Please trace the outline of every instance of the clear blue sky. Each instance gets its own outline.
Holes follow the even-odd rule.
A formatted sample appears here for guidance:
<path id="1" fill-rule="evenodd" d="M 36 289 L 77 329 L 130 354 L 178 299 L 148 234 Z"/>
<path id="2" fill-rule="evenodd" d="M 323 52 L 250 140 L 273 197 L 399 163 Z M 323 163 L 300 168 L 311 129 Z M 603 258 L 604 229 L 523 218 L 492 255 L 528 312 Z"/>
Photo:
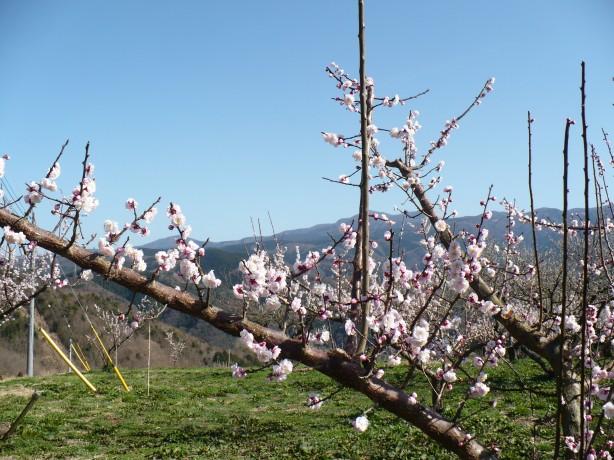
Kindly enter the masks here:
<path id="1" fill-rule="evenodd" d="M 334 149 L 323 142 L 320 131 L 354 134 L 358 131 L 357 119 L 329 99 L 339 94 L 323 68 L 333 60 L 357 78 L 357 2 L 347 0 L 271 1 L 163 1 L 1 0 L 0 7 L 0 153 L 10 155 L 6 178 L 20 192 L 26 182 L 42 178 L 66 138 L 72 140 L 62 163 L 61 187 L 67 194 L 78 181 L 85 142 L 90 141 L 101 207 L 90 217 L 89 231 L 102 232 L 102 220 L 109 218 L 124 223 L 129 217 L 122 204 L 130 196 L 145 205 L 162 195 L 162 212 L 170 200 L 181 204 L 197 237 L 223 241 L 251 234 L 250 218 L 262 220 L 265 234 L 271 234 L 267 213 L 271 214 L 277 232 L 333 221 L 356 213 L 356 190 L 321 180 L 352 171 L 351 150 Z M 446 120 L 462 112 L 490 76 L 496 77 L 495 91 L 465 121 L 434 160 L 446 160 L 443 185 L 454 185 L 457 210 L 464 215 L 478 214 L 489 184 L 494 183 L 496 196 L 514 198 L 528 207 L 527 179 L 526 114 L 531 109 L 534 119 L 535 186 L 537 206 L 561 207 L 561 156 L 565 118 L 579 119 L 580 61 L 587 62 L 589 135 L 603 156 L 607 155 L 599 133 L 602 126 L 614 134 L 614 3 L 610 0 L 515 1 L 511 2 L 367 0 L 367 69 L 376 82 L 376 95 L 409 96 L 429 88 L 430 92 L 407 107 L 375 112 L 375 123 L 382 127 L 402 126 L 410 108 L 421 112 L 418 142 L 423 150 L 435 139 Z M 572 165 L 579 179 L 581 147 L 579 123 L 574 129 Z M 373 207 L 389 213 L 402 197 L 390 194 L 374 200 Z M 163 211 L 157 218 L 156 237 L 169 236 Z M 572 183 L 572 205 L 582 205 L 580 180 Z M 384 153 L 390 158 L 402 155 L 397 144 L 386 143 Z M 49 204 L 37 211 L 43 223 Z"/>

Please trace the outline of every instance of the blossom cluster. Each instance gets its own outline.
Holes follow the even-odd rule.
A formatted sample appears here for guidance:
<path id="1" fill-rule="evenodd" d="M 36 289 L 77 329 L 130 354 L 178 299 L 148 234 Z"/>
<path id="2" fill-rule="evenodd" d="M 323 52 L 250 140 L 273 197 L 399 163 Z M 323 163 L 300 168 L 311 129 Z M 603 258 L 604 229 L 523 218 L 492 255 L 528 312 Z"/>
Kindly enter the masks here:
<path id="1" fill-rule="evenodd" d="M 175 247 L 165 251 L 159 251 L 155 254 L 155 258 L 159 271 L 164 272 L 168 272 L 173 270 L 178 265 L 179 275 L 187 282 L 193 282 L 198 288 L 203 287 L 209 289 L 215 289 L 221 285 L 221 280 L 216 277 L 213 269 L 206 273 L 201 268 L 200 261 L 205 255 L 206 252 L 204 246 L 200 246 L 193 240 L 188 239 L 192 230 L 191 226 L 186 224 L 186 218 L 178 204 L 173 203 L 167 209 L 167 216 L 170 221 L 169 230 L 177 229 L 180 237 L 175 240 Z M 155 213 L 145 213 L 143 218 L 145 219 L 154 217 Z"/>
<path id="2" fill-rule="evenodd" d="M 13 244 L 19 244 L 17 245 L 25 244 L 26 238 L 23 232 L 16 232 L 12 230 L 10 226 L 5 226 L 3 230 L 4 232 L 4 237 L 8 243 Z"/>
<path id="3" fill-rule="evenodd" d="M 140 220 L 151 223 L 157 212 L 156 208 L 150 207 L 143 215 L 136 217 L 136 211 L 138 204 L 134 199 L 130 198 L 126 201 L 126 209 L 134 211 L 135 219 L 132 223 L 126 223 L 121 230 L 118 221 L 106 220 L 103 224 L 105 235 L 98 240 L 98 252 L 104 256 L 113 258 L 113 264 L 116 269 L 120 269 L 124 267 L 126 260 L 129 259 L 131 268 L 138 271 L 144 271 L 148 268 L 144 258 L 144 252 L 140 249 L 135 248 L 133 245 L 127 242 L 122 246 L 116 248 L 116 243 L 118 242 L 125 231 L 129 230 L 142 236 L 147 236 L 149 233 L 148 227 L 139 225 Z"/>
<path id="4" fill-rule="evenodd" d="M 241 339 L 245 346 L 256 354 L 258 360 L 264 364 L 268 364 L 274 361 L 271 374 L 267 378 L 268 381 L 284 381 L 293 370 L 293 365 L 291 361 L 287 359 L 283 359 L 278 362 L 276 361 L 281 352 L 281 348 L 274 346 L 271 350 L 267 347 L 266 342 L 257 342 L 252 334 L 243 329 L 240 334 Z M 245 370 L 236 364 L 232 367 L 233 377 L 242 378 L 247 374 Z"/>
<path id="5" fill-rule="evenodd" d="M 53 263 L 53 259 L 51 254 L 39 250 L 32 243 L 25 245 L 25 239 L 20 232 L 14 232 L 8 227 L 4 228 L 4 238 L 7 243 L 24 245 L 18 251 L 26 250 L 27 257 L 15 257 L 15 248 L 5 247 L 3 253 L 0 257 L 0 326 L 14 318 L 14 314 L 17 308 L 25 303 L 30 299 L 44 286 L 63 287 L 65 280 L 60 280 L 60 274 Z"/>
<path id="6" fill-rule="evenodd" d="M 96 183 L 94 178 L 90 177 L 93 174 L 94 166 L 90 164 L 86 169 L 87 173 L 87 177 L 84 177 L 80 184 L 73 189 L 71 198 L 70 199 L 72 205 L 77 210 L 87 214 L 93 211 L 98 207 L 99 203 L 98 199 L 93 196 L 96 190 Z"/>
<path id="7" fill-rule="evenodd" d="M 287 277 L 290 271 L 286 268 L 280 267 L 272 262 L 265 250 L 260 252 L 253 254 L 246 260 L 240 262 L 239 266 L 239 270 L 243 277 L 243 283 L 237 284 L 233 287 L 233 292 L 237 298 L 256 301 L 260 298 L 265 298 L 268 306 L 272 307 L 276 307 L 280 305 L 278 294 L 287 288 Z"/>
<path id="8" fill-rule="evenodd" d="M 404 150 L 406 154 L 406 160 L 411 166 L 415 166 L 415 161 L 418 149 L 415 139 L 415 135 L 421 128 L 421 124 L 416 120 L 419 115 L 419 111 L 415 110 L 410 112 L 405 123 L 401 128 L 392 128 L 389 133 L 392 138 L 399 139 L 404 145 Z"/>
<path id="9" fill-rule="evenodd" d="M 257 342 L 252 334 L 246 330 L 242 330 L 240 334 L 241 339 L 244 345 L 250 350 L 256 354 L 258 361 L 265 364 L 277 359 L 281 353 L 281 349 L 275 345 L 272 349 L 267 348 L 266 342 Z"/>

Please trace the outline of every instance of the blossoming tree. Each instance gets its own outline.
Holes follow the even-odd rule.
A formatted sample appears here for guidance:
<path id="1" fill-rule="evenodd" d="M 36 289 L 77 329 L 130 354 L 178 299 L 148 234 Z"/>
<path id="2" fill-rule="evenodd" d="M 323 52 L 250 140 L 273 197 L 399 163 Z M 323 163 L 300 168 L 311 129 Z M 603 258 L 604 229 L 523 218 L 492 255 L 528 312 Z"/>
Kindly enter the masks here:
<path id="1" fill-rule="evenodd" d="M 54 256 L 37 251 L 36 243 L 31 241 L 27 242 L 24 233 L 12 231 L 10 227 L 5 227 L 0 244 L 0 326 L 13 318 L 15 313 L 24 305 L 47 289 L 57 277 L 58 274 Z M 59 175 L 59 165 L 55 168 L 52 168 L 43 180 L 47 183 Z M 10 157 L 6 155 L 0 159 L 0 179 L 4 176 L 5 166 Z M 4 199 L 4 191 L 0 189 L 0 199 Z M 5 199 L 5 205 L 10 203 Z"/>
<path id="2" fill-rule="evenodd" d="M 453 187 L 445 187 L 442 194 L 434 195 L 445 162 L 430 164 L 466 115 L 478 106 L 493 88 L 494 79 L 489 79 L 465 111 L 446 123 L 439 137 L 421 154 L 414 137 L 419 130 L 418 112 L 410 110 L 403 128 L 383 128 L 375 125 L 374 110 L 409 105 L 412 98 L 378 96 L 374 81 L 366 75 L 363 2 L 359 0 L 360 77 L 355 80 L 334 63 L 326 70 L 341 92 L 337 99 L 344 109 L 360 118 L 360 131 L 355 137 L 323 132 L 324 140 L 335 147 L 351 147 L 358 173 L 341 175 L 337 182 L 360 189 L 358 222 L 342 224 L 328 247 L 302 255 L 298 250 L 294 264 L 287 263 L 286 247 L 268 251 L 259 245 L 238 267 L 243 280 L 231 288 L 243 309 L 238 315 L 213 306 L 210 292 L 222 284 L 213 271 L 205 270 L 206 248 L 190 239 L 191 227 L 177 202 L 167 206 L 168 227 L 177 234 L 175 247 L 157 253 L 149 271 L 142 251 L 127 243 L 126 233 L 148 234 L 148 225 L 156 215 L 155 203 L 142 211 L 133 197 L 125 202 L 131 219 L 123 226 L 109 219 L 95 251 L 79 240 L 80 219 L 97 208 L 93 171 L 86 146 L 83 174 L 70 196 L 56 196 L 55 176 L 30 183 L 24 201 L 30 206 L 23 216 L 11 212 L 8 202 L 0 210 L 0 224 L 6 229 L 2 243 L 8 251 L 34 244 L 70 260 L 84 269 L 87 277 L 91 270 L 171 308 L 204 320 L 224 332 L 239 337 L 267 369 L 269 381 L 284 381 L 298 363 L 311 367 L 353 390 L 363 393 L 379 406 L 409 422 L 461 459 L 496 458 L 498 449 L 471 435 L 460 421 L 468 399 L 489 397 L 488 369 L 504 361 L 509 342 L 520 345 L 552 372 L 557 382 L 556 436 L 552 442 L 555 457 L 610 458 L 614 439 L 603 427 L 611 427 L 614 410 L 612 399 L 614 319 L 610 305 L 612 298 L 612 254 L 609 233 L 613 226 L 606 214 L 603 166 L 595 150 L 585 152 L 587 183 L 590 163 L 595 167 L 597 211 L 596 222 L 588 218 L 588 186 L 585 219 L 568 224 L 566 203 L 561 225 L 540 221 L 534 213 L 523 213 L 511 203 L 503 202 L 509 219 L 503 245 L 492 244 L 485 226 L 496 198 L 486 192 L 481 219 L 471 232 L 454 228 Z M 421 264 L 408 266 L 398 248 L 398 226 L 387 217 L 370 211 L 369 194 L 395 189 L 414 207 L 405 211 L 406 216 L 417 220 L 424 255 Z M 523 238 L 513 231 L 517 222 L 562 234 L 562 251 L 549 266 L 541 256 L 528 257 L 519 251 Z M 37 227 L 29 218 L 32 209 L 52 202 L 52 211 L 58 218 L 58 226 L 50 232 Z M 460 375 L 470 383 L 454 417 L 445 417 L 440 410 L 448 393 L 458 390 Z M 434 390 L 432 401 L 421 401 L 411 388 L 412 379 L 426 377 Z M 279 330 L 255 322 L 253 313 L 263 306 L 281 318 Z M 406 383 L 398 386 L 386 380 L 386 369 L 404 365 L 407 373 Z M 179 290 L 158 282 L 160 274 L 175 271 L 185 281 Z M 383 134 L 400 143 L 400 153 L 386 153 L 380 140 Z M 391 226 L 384 235 L 371 236 L 369 222 L 382 221 Z M 378 261 L 372 253 L 380 236 L 388 245 L 386 258 Z M 351 423 L 357 432 L 368 430 L 369 422 L 366 412 Z M 310 393 L 307 406 L 318 410 L 325 400 L 322 396 Z M 238 378 L 247 377 L 248 371 L 235 364 L 231 373 Z M 565 140 L 565 163 L 572 120 L 567 120 Z M 579 257 L 572 258 L 574 240 L 578 241 Z M 587 146 L 586 124 L 583 119 L 583 136 Z M 59 166 L 59 156 L 49 171 Z"/>

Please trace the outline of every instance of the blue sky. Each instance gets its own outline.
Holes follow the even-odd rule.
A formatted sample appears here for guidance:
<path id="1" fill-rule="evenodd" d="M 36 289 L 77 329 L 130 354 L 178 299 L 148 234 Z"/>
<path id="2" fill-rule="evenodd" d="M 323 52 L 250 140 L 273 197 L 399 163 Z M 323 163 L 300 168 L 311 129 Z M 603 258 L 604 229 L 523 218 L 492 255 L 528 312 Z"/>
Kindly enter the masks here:
<path id="1" fill-rule="evenodd" d="M 42 179 L 66 138 L 71 141 L 62 163 L 61 186 L 67 194 L 77 182 L 85 144 L 89 140 L 101 207 L 88 218 L 87 232 L 101 232 L 104 218 L 124 222 L 130 218 L 122 203 L 131 196 L 143 206 L 162 196 L 161 212 L 171 200 L 181 205 L 196 236 L 222 242 L 251 234 L 251 218 L 262 221 L 264 233 L 269 234 L 268 212 L 278 232 L 333 221 L 356 213 L 357 189 L 333 184 L 322 179 L 353 171 L 352 149 L 334 149 L 323 142 L 320 131 L 354 134 L 359 130 L 357 118 L 330 100 L 339 94 L 323 69 L 333 60 L 354 76 L 358 77 L 356 1 L 343 0 L 279 1 L 70 1 L 2 0 L 0 8 L 0 154 L 11 155 L 5 179 L 21 192 L 26 182 Z M 443 185 L 454 185 L 456 209 L 465 216 L 480 213 L 479 202 L 494 183 L 496 196 L 514 198 L 528 208 L 526 110 L 533 113 L 536 205 L 561 208 L 561 156 L 565 118 L 579 119 L 580 61 L 587 61 L 589 137 L 602 155 L 607 156 L 600 131 L 613 129 L 614 121 L 614 4 L 611 0 L 486 2 L 367 0 L 367 73 L 375 79 L 376 95 L 409 96 L 429 88 L 429 93 L 408 106 L 375 112 L 375 124 L 387 128 L 403 125 L 409 109 L 419 110 L 422 127 L 417 139 L 422 151 L 435 139 L 446 120 L 462 112 L 490 76 L 496 77 L 495 91 L 460 126 L 434 160 L 445 160 Z M 577 178 L 572 184 L 571 205 L 582 205 L 580 124 L 573 129 L 572 166 Z M 392 213 L 395 205 L 402 205 L 401 195 L 389 194 L 373 199 L 373 208 Z M 163 211 L 154 227 L 156 237 L 169 236 Z M 402 155 L 398 144 L 385 142 L 383 153 L 390 158 Z M 38 211 L 38 222 L 47 222 L 48 204 Z"/>

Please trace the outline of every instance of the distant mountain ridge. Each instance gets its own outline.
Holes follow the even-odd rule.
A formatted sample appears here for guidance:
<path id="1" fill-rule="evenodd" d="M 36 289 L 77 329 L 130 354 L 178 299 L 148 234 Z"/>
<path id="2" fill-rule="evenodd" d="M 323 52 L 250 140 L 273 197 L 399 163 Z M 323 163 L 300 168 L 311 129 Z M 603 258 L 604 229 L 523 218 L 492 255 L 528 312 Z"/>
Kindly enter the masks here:
<path id="1" fill-rule="evenodd" d="M 339 227 L 341 223 L 349 224 L 353 222 L 356 228 L 357 216 L 352 216 L 332 223 L 315 225 L 311 227 L 283 231 L 274 236 L 270 235 L 260 237 L 256 240 L 253 236 L 235 240 L 208 243 L 207 248 L 216 249 L 223 252 L 235 254 L 248 254 L 257 242 L 262 243 L 267 249 L 272 249 L 276 241 L 290 249 L 297 246 L 303 250 L 320 250 L 332 244 L 332 239 L 340 236 Z M 398 236 L 405 221 L 400 250 L 404 250 L 407 255 L 421 248 L 417 244 L 420 238 L 415 231 L 421 220 L 421 216 L 410 219 L 401 214 L 388 215 L 389 219 L 397 223 L 392 227 L 382 220 L 371 220 L 371 239 L 379 243 L 380 249 L 384 241 L 383 237 L 386 230 L 392 230 Z M 493 211 L 491 219 L 484 221 L 483 226 L 489 230 L 491 239 L 500 242 L 506 232 L 506 227 L 508 223 L 507 213 L 502 211 Z M 457 231 L 463 231 L 475 232 L 476 226 L 481 220 L 481 215 L 450 218 L 447 222 Z M 562 223 L 562 210 L 544 207 L 536 210 L 537 217 L 553 223 Z M 176 237 L 167 237 L 149 243 L 141 247 L 150 250 L 165 250 L 174 247 Z M 513 230 L 517 234 L 525 233 L 527 238 L 531 237 L 530 226 L 518 224 Z M 569 217 L 585 215 L 583 209 L 576 208 L 568 211 Z M 538 242 L 550 238 L 544 235 L 552 233 L 548 232 L 543 235 L 537 234 Z M 589 217 L 595 214 L 594 208 L 589 211 Z M 204 240 L 195 240 L 198 244 L 202 244 Z"/>

